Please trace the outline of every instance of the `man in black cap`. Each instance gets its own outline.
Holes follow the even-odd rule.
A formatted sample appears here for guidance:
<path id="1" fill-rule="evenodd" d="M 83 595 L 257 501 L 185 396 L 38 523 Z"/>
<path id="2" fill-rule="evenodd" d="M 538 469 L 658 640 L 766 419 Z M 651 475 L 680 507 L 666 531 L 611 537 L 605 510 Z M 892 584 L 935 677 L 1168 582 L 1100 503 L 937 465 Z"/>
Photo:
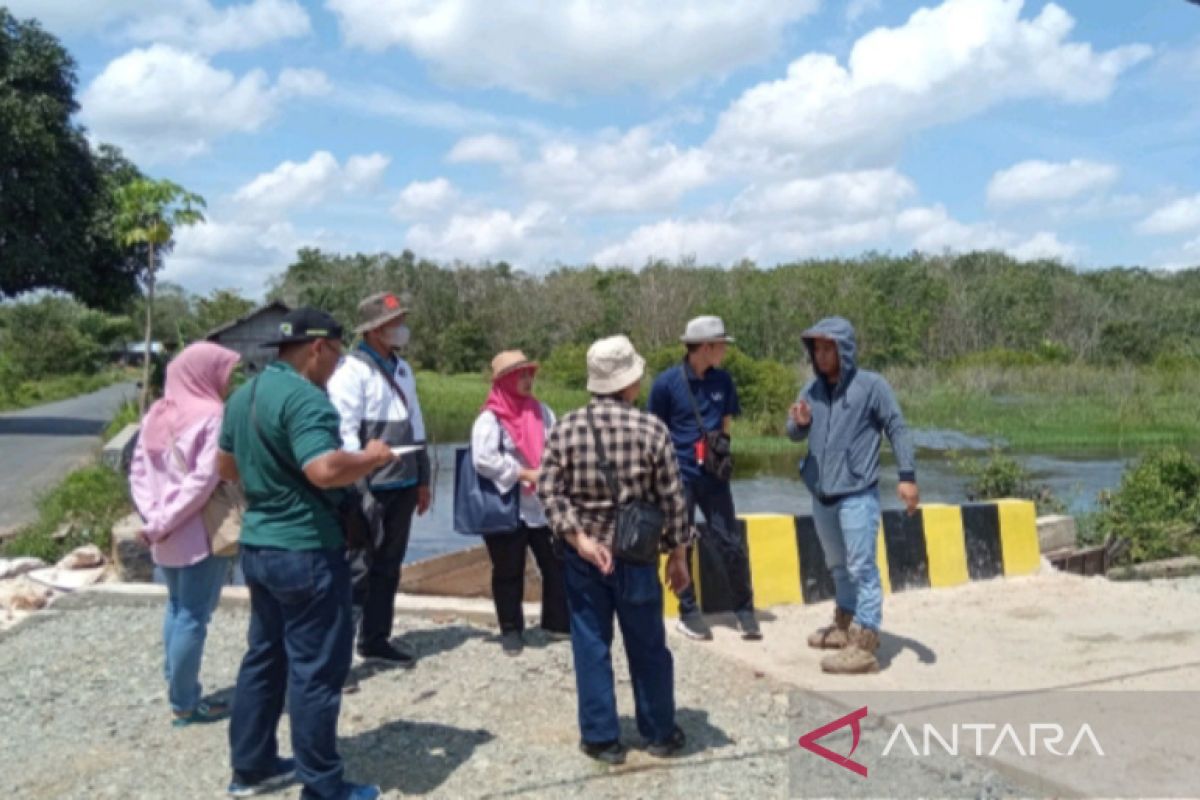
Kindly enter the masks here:
<path id="1" fill-rule="evenodd" d="M 241 536 L 241 563 L 252 602 L 247 650 L 238 675 L 229 730 L 233 778 L 228 790 L 231 797 L 255 794 L 297 777 L 305 785 L 301 797 L 371 800 L 379 795 L 378 787 L 346 783 L 335 741 L 342 689 L 352 658 L 351 583 L 335 488 L 347 486 L 393 460 L 391 448 L 377 440 L 355 453 L 341 451 L 338 414 L 323 391 L 342 352 L 342 327 L 328 314 L 305 307 L 289 312 L 280 325 L 280 337 L 266 346 L 278 346 L 280 358 L 235 392 L 227 404 L 219 443 L 218 464 L 222 479 L 242 481 L 248 501 Z M 286 693 L 290 712 L 294 760 L 279 758 L 276 732 Z"/>

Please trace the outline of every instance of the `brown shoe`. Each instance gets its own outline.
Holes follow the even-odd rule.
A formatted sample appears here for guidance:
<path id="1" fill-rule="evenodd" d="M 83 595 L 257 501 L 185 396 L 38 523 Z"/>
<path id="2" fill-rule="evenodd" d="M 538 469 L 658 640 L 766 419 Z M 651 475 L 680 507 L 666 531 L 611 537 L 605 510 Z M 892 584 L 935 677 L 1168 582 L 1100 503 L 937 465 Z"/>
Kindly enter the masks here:
<path id="1" fill-rule="evenodd" d="M 823 671 L 834 674 L 862 674 L 879 672 L 880 666 L 875 654 L 879 646 L 879 635 L 877 631 L 863 628 L 855 623 L 848 631 L 849 643 L 845 648 L 823 659 L 820 664 Z"/>
<path id="2" fill-rule="evenodd" d="M 848 640 L 847 632 L 853 620 L 853 614 L 835 607 L 834 624 L 820 628 L 808 637 L 808 645 L 816 649 L 841 649 L 847 646 Z"/>

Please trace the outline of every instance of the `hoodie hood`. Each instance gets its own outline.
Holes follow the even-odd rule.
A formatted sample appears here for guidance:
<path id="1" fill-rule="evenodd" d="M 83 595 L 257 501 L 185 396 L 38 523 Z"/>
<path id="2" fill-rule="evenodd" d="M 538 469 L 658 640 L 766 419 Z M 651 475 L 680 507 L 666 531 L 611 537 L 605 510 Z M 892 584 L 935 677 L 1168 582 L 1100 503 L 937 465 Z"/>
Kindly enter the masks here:
<path id="1" fill-rule="evenodd" d="M 819 338 L 834 340 L 837 344 L 840 366 L 840 383 L 845 385 L 856 371 L 856 349 L 855 332 L 852 324 L 844 318 L 835 316 L 823 319 L 802 334 L 802 340 L 813 366 L 813 370 L 819 379 L 826 379 L 817 370 L 813 353 L 814 349 L 813 340 Z"/>

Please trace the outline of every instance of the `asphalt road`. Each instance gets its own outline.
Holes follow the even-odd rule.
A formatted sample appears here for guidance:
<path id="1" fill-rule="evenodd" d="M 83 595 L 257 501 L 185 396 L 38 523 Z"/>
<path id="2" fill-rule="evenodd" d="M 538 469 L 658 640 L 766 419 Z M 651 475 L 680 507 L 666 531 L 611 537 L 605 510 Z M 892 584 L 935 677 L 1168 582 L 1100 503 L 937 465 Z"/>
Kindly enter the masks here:
<path id="1" fill-rule="evenodd" d="M 100 436 L 123 403 L 136 397 L 136 386 L 130 382 L 111 386 L 94 393 L 54 403 L 0 415 L 0 534 L 36 519 L 35 503 L 38 496 L 55 485 L 70 470 L 89 461 L 101 445 Z"/>

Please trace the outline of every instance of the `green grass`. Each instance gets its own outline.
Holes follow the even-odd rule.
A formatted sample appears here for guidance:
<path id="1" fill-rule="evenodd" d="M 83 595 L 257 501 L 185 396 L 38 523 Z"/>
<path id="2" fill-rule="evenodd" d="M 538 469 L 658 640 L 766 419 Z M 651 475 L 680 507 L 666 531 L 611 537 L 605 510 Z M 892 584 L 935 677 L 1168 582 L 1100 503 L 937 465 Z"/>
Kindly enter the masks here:
<path id="1" fill-rule="evenodd" d="M 1138 450 L 1165 444 L 1188 445 L 1200 444 L 1200 375 L 1192 371 L 1145 368 L 1106 368 L 1069 365 L 1045 365 L 1017 367 L 974 367 L 889 370 L 886 374 L 896 391 L 909 424 L 913 427 L 951 429 L 974 435 L 1003 439 L 1010 448 L 1023 451 Z M 483 375 L 443 375 L 423 373 L 417 377 L 427 424 L 438 441 L 465 441 L 489 387 Z M 734 445 L 736 453 L 769 456 L 795 453 L 798 446 L 789 442 L 782 432 L 787 409 L 780 409 L 776 415 L 734 422 Z M 539 378 L 535 392 L 558 413 L 583 405 L 588 396 L 582 391 L 565 389 Z"/>
<path id="2" fill-rule="evenodd" d="M 102 465 L 94 465 L 71 472 L 62 482 L 38 500 L 38 520 L 22 529 L 4 545 L 3 551 L 6 556 L 24 555 L 38 557 L 52 563 L 74 548 L 89 543 L 96 544 L 107 555 L 111 546 L 111 530 L 114 523 L 132 510 L 125 477 Z M 59 540 L 53 537 L 61 528 L 67 534 Z"/>
<path id="3" fill-rule="evenodd" d="M 139 422 L 138 404 L 137 401 L 131 401 L 126 403 L 120 408 L 115 416 L 106 429 L 104 436 L 104 442 L 108 441 L 120 433 L 128 424 L 135 424 Z"/>
<path id="4" fill-rule="evenodd" d="M 1004 440 L 1010 448 L 1025 451 L 1050 450 L 1140 449 L 1168 444 L 1189 445 L 1200 442 L 1200 376 L 1190 372 L 1127 368 L 1113 369 L 1064 365 L 1015 368 L 988 367 L 951 370 L 902 370 L 888 373 L 910 424 L 915 427 L 951 429 Z"/>
<path id="5" fill-rule="evenodd" d="M 124 369 L 115 368 L 91 375 L 82 375 L 78 374 L 59 376 L 33 381 L 23 381 L 5 386 L 0 386 L 0 411 L 18 410 L 47 403 L 50 403 L 93 392 L 119 382 L 130 379 L 130 373 Z"/>

